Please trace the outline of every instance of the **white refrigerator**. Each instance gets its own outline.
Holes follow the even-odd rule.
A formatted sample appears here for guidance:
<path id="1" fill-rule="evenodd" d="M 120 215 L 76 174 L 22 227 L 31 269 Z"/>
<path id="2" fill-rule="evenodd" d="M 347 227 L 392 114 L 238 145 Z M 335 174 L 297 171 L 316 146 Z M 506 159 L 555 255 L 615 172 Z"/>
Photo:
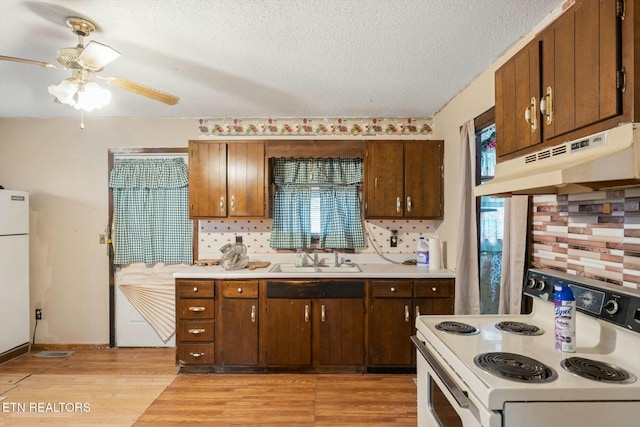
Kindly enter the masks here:
<path id="1" fill-rule="evenodd" d="M 0 189 L 0 360 L 4 353 L 14 353 L 19 347 L 28 349 L 30 324 L 29 311 L 29 198 L 28 192 Z"/>

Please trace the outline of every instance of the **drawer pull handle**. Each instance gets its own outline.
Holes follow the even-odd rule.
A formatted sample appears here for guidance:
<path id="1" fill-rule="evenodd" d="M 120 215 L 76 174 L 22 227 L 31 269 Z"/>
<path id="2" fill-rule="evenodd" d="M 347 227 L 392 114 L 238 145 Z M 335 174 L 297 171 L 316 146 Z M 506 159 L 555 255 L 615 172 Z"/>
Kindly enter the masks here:
<path id="1" fill-rule="evenodd" d="M 190 329 L 189 328 L 188 333 L 198 336 L 197 335 L 203 334 L 202 333 L 206 332 L 206 330 L 202 328 L 197 328 L 199 329 Z"/>
<path id="2" fill-rule="evenodd" d="M 192 312 L 203 312 L 207 309 L 203 306 L 192 306 L 187 309 Z"/>
<path id="3" fill-rule="evenodd" d="M 205 356 L 205 353 L 201 352 L 190 352 L 189 355 L 195 358 L 199 358 Z"/>
<path id="4" fill-rule="evenodd" d="M 236 208 L 235 203 L 235 196 L 231 196 L 231 210 L 234 211 L 235 211 Z"/>
<path id="5" fill-rule="evenodd" d="M 251 322 L 254 323 L 256 322 L 256 306 L 254 305 L 252 305 L 251 310 Z"/>
<path id="6" fill-rule="evenodd" d="M 321 321 L 324 322 L 326 321 L 326 308 L 324 304 L 322 305 L 321 306 Z"/>
<path id="7" fill-rule="evenodd" d="M 305 323 L 308 323 L 310 318 L 310 307 L 307 303 L 304 308 L 304 319 Z"/>
<path id="8" fill-rule="evenodd" d="M 242 287 L 238 287 L 237 289 L 237 293 L 241 294 L 243 291 Z"/>
<path id="9" fill-rule="evenodd" d="M 220 212 L 224 212 L 225 204 L 225 199 L 224 197 L 220 197 L 219 204 L 219 208 Z"/>
<path id="10" fill-rule="evenodd" d="M 194 287 L 193 290 L 194 293 L 197 293 L 198 291 L 198 287 Z"/>
<path id="11" fill-rule="evenodd" d="M 408 305 L 405 305 L 405 321 L 406 323 L 410 322 L 410 309 Z"/>
<path id="12" fill-rule="evenodd" d="M 402 210 L 402 206 L 401 197 L 397 197 L 396 200 L 396 212 L 400 213 Z"/>
<path id="13" fill-rule="evenodd" d="M 412 208 L 412 200 L 410 196 L 409 196 L 405 199 L 407 199 L 406 204 L 407 208 L 407 212 L 411 212 Z"/>
<path id="14" fill-rule="evenodd" d="M 421 315 L 420 310 L 420 306 L 417 305 L 415 308 L 415 310 L 416 316 L 420 316 Z"/>

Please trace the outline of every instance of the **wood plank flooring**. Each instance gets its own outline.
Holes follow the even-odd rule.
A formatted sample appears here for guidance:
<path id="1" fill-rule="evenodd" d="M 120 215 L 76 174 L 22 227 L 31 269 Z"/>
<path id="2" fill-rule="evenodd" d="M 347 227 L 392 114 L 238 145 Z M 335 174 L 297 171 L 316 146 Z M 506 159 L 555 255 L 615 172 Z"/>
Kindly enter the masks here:
<path id="1" fill-rule="evenodd" d="M 178 375 L 174 360 L 175 349 L 145 349 L 78 350 L 66 358 L 38 358 L 34 352 L 0 366 L 0 426 L 268 426 L 416 426 L 416 390 L 412 375 L 352 374 L 192 374 Z"/>

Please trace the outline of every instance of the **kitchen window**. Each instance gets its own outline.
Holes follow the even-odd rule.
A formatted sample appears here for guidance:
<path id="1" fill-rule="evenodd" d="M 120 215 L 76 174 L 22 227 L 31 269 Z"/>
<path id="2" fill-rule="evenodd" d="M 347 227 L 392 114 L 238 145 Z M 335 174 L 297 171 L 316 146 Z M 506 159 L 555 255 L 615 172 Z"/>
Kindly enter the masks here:
<path id="1" fill-rule="evenodd" d="M 273 215 L 273 226 L 271 235 L 270 246 L 279 249 L 295 249 L 311 247 L 349 249 L 364 247 L 364 234 L 361 216 L 361 207 L 359 190 L 362 183 L 362 159 L 356 158 L 340 159 L 324 158 L 320 159 L 296 158 L 274 158 L 272 165 L 274 190 Z"/>

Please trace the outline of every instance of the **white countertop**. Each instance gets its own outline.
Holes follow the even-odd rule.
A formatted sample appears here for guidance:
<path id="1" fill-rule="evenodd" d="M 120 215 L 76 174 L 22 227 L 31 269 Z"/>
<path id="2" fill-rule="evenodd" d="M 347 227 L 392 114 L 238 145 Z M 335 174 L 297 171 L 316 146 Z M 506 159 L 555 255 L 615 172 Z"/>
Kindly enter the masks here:
<path id="1" fill-rule="evenodd" d="M 445 269 L 433 269 L 408 265 L 398 264 L 383 260 L 375 255 L 365 254 L 341 254 L 340 259 L 349 259 L 359 267 L 362 272 L 352 273 L 315 272 L 295 273 L 271 272 L 276 263 L 293 263 L 296 254 L 259 254 L 250 256 L 250 261 L 268 261 L 272 263 L 267 267 L 251 270 L 247 269 L 226 271 L 220 266 L 190 266 L 173 274 L 173 278 L 220 279 L 276 279 L 291 278 L 295 279 L 310 278 L 320 278 L 324 279 L 337 278 L 400 279 L 405 278 L 409 279 L 432 278 L 455 278 L 455 272 Z M 321 258 L 321 264 L 331 265 L 333 258 L 332 254 L 322 253 Z M 396 261 L 412 258 L 411 254 L 398 254 L 390 257 Z"/>

